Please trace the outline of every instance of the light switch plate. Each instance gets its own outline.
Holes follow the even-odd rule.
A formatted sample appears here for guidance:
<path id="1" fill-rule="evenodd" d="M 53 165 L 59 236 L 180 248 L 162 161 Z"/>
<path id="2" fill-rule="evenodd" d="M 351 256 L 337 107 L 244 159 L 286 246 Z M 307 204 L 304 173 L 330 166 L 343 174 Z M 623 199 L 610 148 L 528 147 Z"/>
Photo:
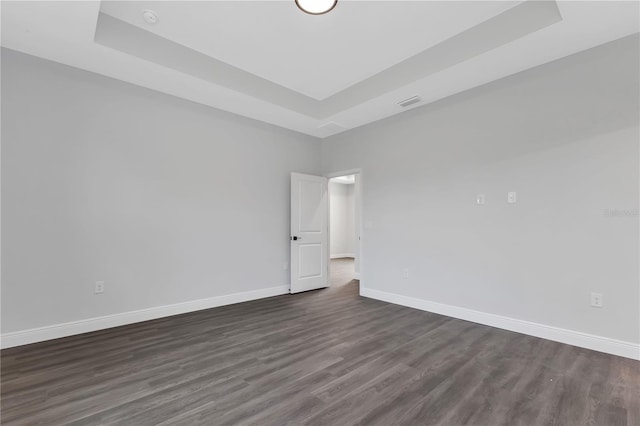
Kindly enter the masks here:
<path id="1" fill-rule="evenodd" d="M 508 203 L 511 204 L 515 204 L 516 202 L 516 192 L 508 192 Z"/>

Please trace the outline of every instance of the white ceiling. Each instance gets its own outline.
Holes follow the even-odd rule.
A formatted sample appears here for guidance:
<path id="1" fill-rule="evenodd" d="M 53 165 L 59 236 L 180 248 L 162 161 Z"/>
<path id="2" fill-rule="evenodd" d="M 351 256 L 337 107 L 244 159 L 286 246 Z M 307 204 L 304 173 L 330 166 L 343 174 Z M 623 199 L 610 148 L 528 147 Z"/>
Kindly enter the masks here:
<path id="1" fill-rule="evenodd" d="M 298 12 L 292 0 L 251 2 L 121 1 L 39 2 L 2 2 L 2 46 L 77 67 L 318 137 L 323 137 L 356 127 L 639 31 L 639 2 L 579 1 L 533 3 L 517 1 L 473 2 L 438 1 L 378 2 L 340 0 L 337 8 L 327 15 L 311 16 Z M 159 23 L 151 27 L 142 20 L 143 9 L 153 9 L 158 15 Z M 423 101 L 405 109 L 399 108 L 397 101 L 419 94 Z"/>
<path id="2" fill-rule="evenodd" d="M 363 7 L 362 3 L 343 2 L 333 12 L 321 17 L 301 13 L 292 2 L 194 2 L 187 5 L 181 2 L 165 1 L 109 1 L 102 3 L 102 12 L 220 60 L 318 100 L 322 100 L 344 89 L 502 12 L 515 5 L 519 1 L 465 2 L 372 2 Z M 160 19 L 154 26 L 144 22 L 141 12 L 144 8 L 154 10 Z"/>

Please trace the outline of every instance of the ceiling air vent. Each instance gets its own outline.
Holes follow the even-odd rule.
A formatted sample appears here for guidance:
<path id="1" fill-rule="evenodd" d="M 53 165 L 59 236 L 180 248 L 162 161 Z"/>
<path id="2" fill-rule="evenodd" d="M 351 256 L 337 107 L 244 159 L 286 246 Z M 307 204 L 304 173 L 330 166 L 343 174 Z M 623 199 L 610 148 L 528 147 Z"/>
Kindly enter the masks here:
<path id="1" fill-rule="evenodd" d="M 415 96 L 408 98 L 397 103 L 402 107 L 406 107 L 413 104 L 417 103 L 421 101 L 421 98 L 418 96 Z"/>

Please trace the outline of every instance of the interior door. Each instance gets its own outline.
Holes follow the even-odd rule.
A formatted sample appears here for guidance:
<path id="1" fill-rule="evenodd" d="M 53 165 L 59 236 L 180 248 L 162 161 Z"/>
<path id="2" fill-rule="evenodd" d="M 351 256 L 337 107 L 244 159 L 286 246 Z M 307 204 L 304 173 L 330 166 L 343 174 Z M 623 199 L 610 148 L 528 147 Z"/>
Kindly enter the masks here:
<path id="1" fill-rule="evenodd" d="M 327 287 L 329 282 L 328 277 L 328 199 L 327 195 L 328 181 L 325 177 L 291 173 L 291 233 L 290 237 L 291 251 L 291 279 L 290 292 L 294 293 Z"/>

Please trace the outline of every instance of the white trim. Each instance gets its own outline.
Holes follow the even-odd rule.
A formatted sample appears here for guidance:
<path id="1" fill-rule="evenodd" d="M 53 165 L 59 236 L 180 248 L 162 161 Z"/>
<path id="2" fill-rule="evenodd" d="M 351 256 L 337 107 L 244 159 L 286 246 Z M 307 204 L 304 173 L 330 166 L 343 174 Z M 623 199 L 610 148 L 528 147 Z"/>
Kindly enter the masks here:
<path id="1" fill-rule="evenodd" d="M 633 359 L 640 360 L 640 344 L 629 342 L 541 324 L 445 304 L 361 287 L 360 292 L 361 296 L 435 313 L 473 322 L 520 333 L 580 347 Z"/>
<path id="2" fill-rule="evenodd" d="M 269 288 L 209 298 L 150 308 L 93 318 L 19 331 L 2 334 L 0 338 L 0 348 L 6 348 L 54 339 L 79 334 L 165 317 L 217 307 L 264 298 L 285 294 L 289 293 L 289 286 L 278 286 Z"/>
<path id="3" fill-rule="evenodd" d="M 339 253 L 337 254 L 331 254 L 330 257 L 331 259 L 342 258 L 354 258 L 356 254 L 352 253 Z"/>
<path id="4" fill-rule="evenodd" d="M 324 176 L 330 179 L 335 177 L 339 177 L 348 175 L 352 175 L 360 173 L 362 173 L 362 169 L 360 168 L 353 168 L 355 169 L 350 169 L 342 171 L 333 172 L 327 173 L 324 174 Z"/>
<path id="5" fill-rule="evenodd" d="M 360 278 L 361 274 L 359 273 L 354 273 L 354 279 L 359 280 L 360 280 Z"/>

